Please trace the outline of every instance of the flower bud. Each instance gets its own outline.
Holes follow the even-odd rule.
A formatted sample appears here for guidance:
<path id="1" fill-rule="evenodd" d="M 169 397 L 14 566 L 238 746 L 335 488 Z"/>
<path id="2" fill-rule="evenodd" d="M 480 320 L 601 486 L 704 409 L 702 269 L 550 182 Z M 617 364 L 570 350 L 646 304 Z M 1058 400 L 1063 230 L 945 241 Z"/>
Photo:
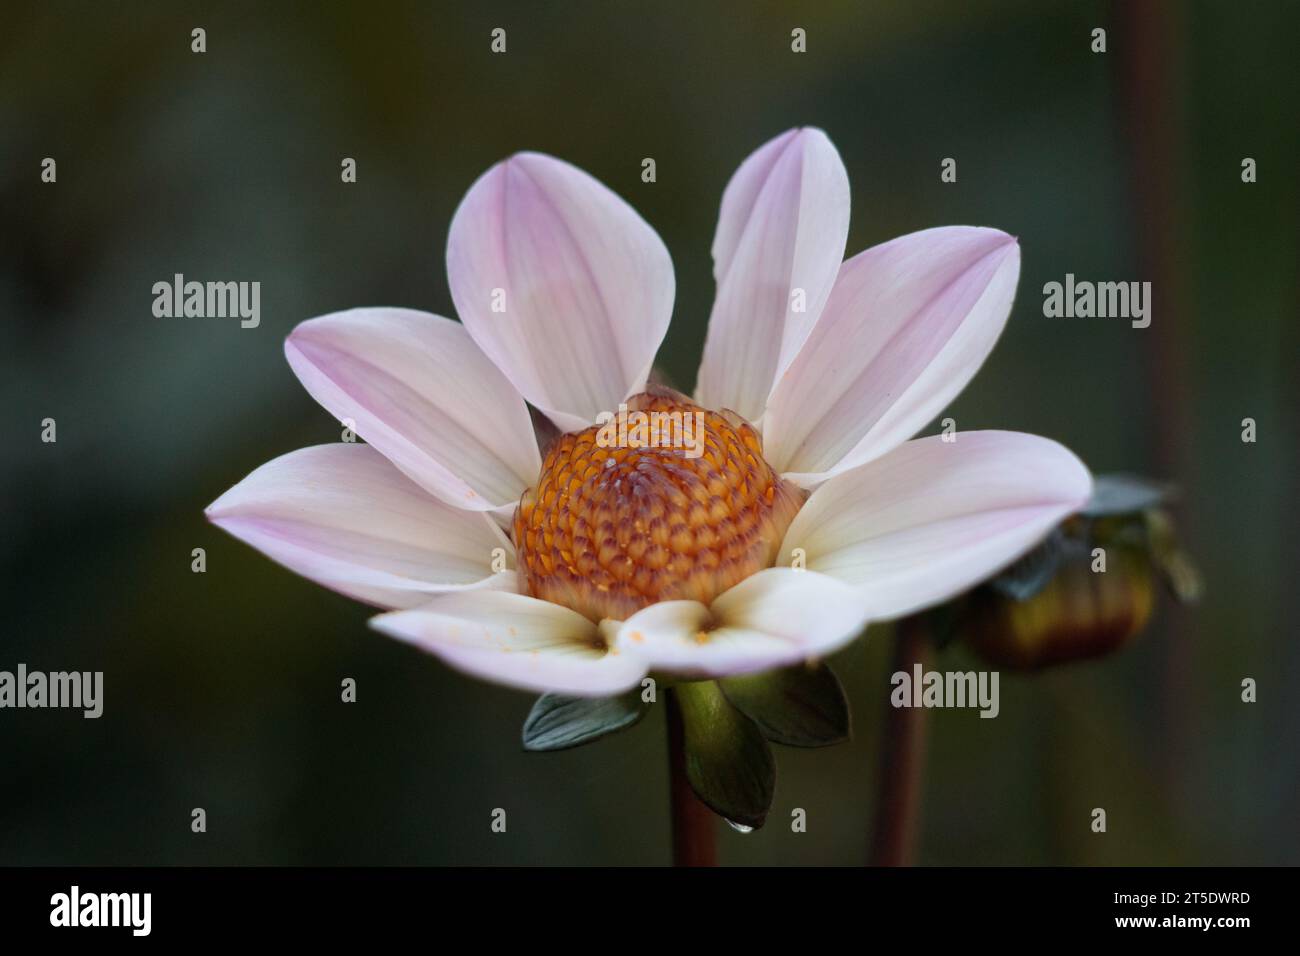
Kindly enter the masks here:
<path id="1" fill-rule="evenodd" d="M 1065 520 L 1042 544 L 1006 570 L 960 599 L 952 610 L 951 622 L 955 633 L 988 662 L 1012 670 L 1032 670 L 1054 664 L 1102 656 L 1125 645 L 1146 627 L 1154 610 L 1156 582 L 1161 579 L 1181 602 L 1196 601 L 1201 582 L 1193 564 L 1177 545 L 1171 518 L 1159 506 L 1168 496 L 1168 490 L 1144 480 L 1125 476 L 1098 477 L 1094 496 L 1081 512 Z"/>
<path id="2" fill-rule="evenodd" d="M 1083 547 L 1068 547 L 1051 579 L 1033 596 L 1020 601 L 991 586 L 981 587 L 970 595 L 960 613 L 963 635 L 976 652 L 991 663 L 1012 670 L 1032 670 L 1052 664 L 1097 657 L 1118 649 L 1140 632 L 1149 621 L 1154 604 L 1153 574 L 1149 558 L 1137 549 L 1119 548 L 1106 551 L 1106 571 L 1092 570 L 1100 559 Z"/>

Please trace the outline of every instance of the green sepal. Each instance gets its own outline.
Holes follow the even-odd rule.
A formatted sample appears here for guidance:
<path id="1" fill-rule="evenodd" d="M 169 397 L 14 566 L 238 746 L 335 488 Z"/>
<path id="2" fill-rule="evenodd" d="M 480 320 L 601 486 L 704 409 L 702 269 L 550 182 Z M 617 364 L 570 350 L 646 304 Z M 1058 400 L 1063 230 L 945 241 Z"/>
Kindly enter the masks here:
<path id="1" fill-rule="evenodd" d="M 677 695 L 683 717 L 686 774 L 691 787 L 702 802 L 729 821 L 755 829 L 762 826 L 772 802 L 775 786 L 775 762 L 766 738 L 755 723 L 730 704 L 716 681 L 679 684 L 672 692 Z"/>
<path id="2" fill-rule="evenodd" d="M 850 737 L 850 716 L 848 703 L 839 680 L 827 665 L 797 666 L 758 674 L 721 679 L 718 683 L 728 701 L 743 714 L 755 723 L 766 739 L 772 742 L 797 747 L 821 747 L 843 742 Z"/>
<path id="3" fill-rule="evenodd" d="M 1097 517 L 1146 511 L 1167 501 L 1172 496 L 1172 488 L 1167 485 L 1136 476 L 1123 474 L 1110 474 L 1095 476 L 1092 496 L 1079 513 L 1087 517 Z"/>
<path id="4" fill-rule="evenodd" d="M 578 698 L 548 693 L 537 699 L 523 725 L 522 739 L 524 750 L 538 752 L 568 749 L 585 744 L 632 725 L 639 721 L 646 711 L 638 689 L 616 697 L 604 698 Z"/>
<path id="5" fill-rule="evenodd" d="M 988 581 L 989 586 L 1003 595 L 1017 601 L 1026 601 L 1041 592 L 1057 572 L 1066 549 L 1066 538 L 1060 527 L 1056 527 L 1044 541 Z"/>
<path id="6" fill-rule="evenodd" d="M 1146 525 L 1152 562 L 1160 573 L 1162 579 L 1176 599 L 1182 604 L 1193 604 L 1199 601 L 1203 588 L 1201 575 L 1188 554 L 1179 547 L 1171 520 L 1165 512 L 1153 509 L 1146 514 Z"/>

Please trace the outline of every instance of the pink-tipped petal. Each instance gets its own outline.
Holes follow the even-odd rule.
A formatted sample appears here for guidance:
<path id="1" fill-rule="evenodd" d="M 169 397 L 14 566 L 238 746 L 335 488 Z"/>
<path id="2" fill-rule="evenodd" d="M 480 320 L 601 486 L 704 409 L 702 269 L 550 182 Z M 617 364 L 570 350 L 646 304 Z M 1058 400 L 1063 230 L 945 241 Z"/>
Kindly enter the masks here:
<path id="1" fill-rule="evenodd" d="M 867 250 L 844 263 L 823 314 L 799 354 L 772 393 L 764 423 L 764 450 L 773 466 L 809 488 L 826 478 L 874 459 L 900 445 L 941 411 L 968 383 L 988 355 L 1007 321 L 1019 273 L 1019 247 L 1011 236 L 994 229 L 948 226 L 907 235 Z"/>
<path id="2" fill-rule="evenodd" d="M 1089 499 L 1092 481 L 1087 469 L 1070 450 L 1045 438 L 1008 431 L 957 432 L 953 443 L 938 436 L 914 440 L 869 463 L 829 479 L 813 492 L 791 525 L 782 544 L 780 562 L 790 562 L 800 548 L 808 568 L 837 578 L 861 590 L 872 620 L 896 617 L 945 601 L 992 576 L 1040 541 L 1055 525 Z"/>
<path id="3" fill-rule="evenodd" d="M 718 677 L 758 672 L 829 654 L 861 632 L 867 624 L 864 599 L 851 587 L 818 573 L 773 567 L 752 576 L 720 595 L 709 608 L 695 601 L 673 601 L 654 604 L 634 614 L 618 628 L 617 646 L 644 659 L 654 669 L 694 676 Z"/>
<path id="4" fill-rule="evenodd" d="M 713 249 L 716 298 L 710 320 L 697 389 L 698 401 L 710 408 L 729 408 L 753 422 L 760 418 L 774 383 L 786 369 L 817 322 L 832 287 L 844 253 L 849 223 L 850 201 L 847 173 L 835 148 L 822 130 L 806 128 L 789 131 L 764 145 L 744 161 L 725 189 Z"/>
<path id="5" fill-rule="evenodd" d="M 642 389 L 671 316 L 676 286 L 670 257 L 657 233 L 624 201 L 584 171 L 547 155 L 522 152 L 495 166 L 474 183 L 454 215 L 448 239 L 447 264 L 451 292 L 460 317 L 476 342 L 533 405 L 545 412 L 562 430 L 575 430 L 592 423 L 601 411 L 614 411 L 625 397 Z"/>
<path id="6" fill-rule="evenodd" d="M 373 628 L 436 655 L 452 667 L 490 681 L 526 690 L 589 697 L 609 696 L 636 686 L 646 673 L 646 665 L 636 657 L 605 645 L 600 627 L 570 609 L 524 595 L 495 591 L 478 591 L 444 595 L 416 609 L 382 615 L 370 620 Z"/>
<path id="7" fill-rule="evenodd" d="M 367 308 L 332 314 L 303 322 L 294 329 L 284 344 L 288 361 L 308 392 L 340 421 L 354 423 L 350 427 L 424 489 L 456 507 L 480 511 L 510 511 L 541 469 L 531 420 L 523 400 L 502 373 L 484 356 L 460 324 L 429 313 L 397 308 Z"/>
<path id="8" fill-rule="evenodd" d="M 514 588 L 514 571 L 493 573 L 494 557 L 513 565 L 513 549 L 494 522 L 485 514 L 454 508 L 428 495 L 391 465 L 378 451 L 365 444 L 340 443 L 300 449 L 264 464 L 206 508 L 206 517 L 228 532 L 293 571 L 358 600 L 386 608 L 413 607 L 444 591 L 480 588 Z"/>

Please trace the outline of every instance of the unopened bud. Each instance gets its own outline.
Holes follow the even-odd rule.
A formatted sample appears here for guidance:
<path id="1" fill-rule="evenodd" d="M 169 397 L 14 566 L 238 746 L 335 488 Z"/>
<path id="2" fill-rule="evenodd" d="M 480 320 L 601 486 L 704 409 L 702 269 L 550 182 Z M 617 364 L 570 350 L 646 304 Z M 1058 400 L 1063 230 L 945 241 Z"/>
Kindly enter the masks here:
<path id="1" fill-rule="evenodd" d="M 1020 601 L 990 586 L 972 592 L 961 612 L 962 633 L 973 649 L 988 661 L 1004 668 L 1030 670 L 1053 664 L 1102 656 L 1125 645 L 1148 624 L 1154 604 L 1153 572 L 1148 557 L 1133 548 L 1114 548 L 1106 554 L 1106 571 L 1093 571 L 1097 561 L 1090 550 L 1071 547 L 1046 585 L 1036 595 Z"/>
<path id="2" fill-rule="evenodd" d="M 1193 602 L 1200 594 L 1200 579 L 1190 559 L 1178 547 L 1171 518 L 1160 506 L 1170 497 L 1170 489 L 1130 475 L 1098 477 L 1093 498 L 1081 512 L 1066 519 L 1038 548 L 955 603 L 950 618 L 953 636 L 959 636 L 986 660 L 1006 669 L 1031 670 L 1058 663 L 1093 658 L 1119 649 L 1142 631 L 1151 618 L 1158 581 L 1163 581 L 1180 601 Z"/>

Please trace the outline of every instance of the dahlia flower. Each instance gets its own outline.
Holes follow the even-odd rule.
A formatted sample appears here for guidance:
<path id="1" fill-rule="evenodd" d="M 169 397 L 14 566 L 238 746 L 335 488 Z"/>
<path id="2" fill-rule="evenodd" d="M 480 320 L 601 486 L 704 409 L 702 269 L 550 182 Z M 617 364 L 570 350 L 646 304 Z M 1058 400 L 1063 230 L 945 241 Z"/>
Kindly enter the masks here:
<path id="1" fill-rule="evenodd" d="M 1045 438 L 997 430 L 911 439 L 972 379 L 1006 323 L 1019 276 L 1016 239 L 989 228 L 938 227 L 897 238 L 844 260 L 850 205 L 848 175 L 825 133 L 807 128 L 787 131 L 746 158 L 725 189 L 712 251 L 717 290 L 694 398 L 646 384 L 674 305 L 674 269 L 660 237 L 623 199 L 576 167 L 546 155 L 522 152 L 494 166 L 473 183 L 451 222 L 447 251 L 449 285 L 460 321 L 401 308 L 361 308 L 312 319 L 296 326 L 284 345 L 288 361 L 309 394 L 363 439 L 296 450 L 255 470 L 206 509 L 210 520 L 296 573 L 386 611 L 372 625 L 473 675 L 519 688 L 583 697 L 615 696 L 652 673 L 703 679 L 751 674 L 826 656 L 862 632 L 868 621 L 898 617 L 952 598 L 1010 564 L 1090 498 L 1090 473 L 1070 451 Z M 619 408 L 701 423 L 695 445 L 607 439 L 600 429 Z M 555 436 L 540 447 L 530 405 Z"/>

